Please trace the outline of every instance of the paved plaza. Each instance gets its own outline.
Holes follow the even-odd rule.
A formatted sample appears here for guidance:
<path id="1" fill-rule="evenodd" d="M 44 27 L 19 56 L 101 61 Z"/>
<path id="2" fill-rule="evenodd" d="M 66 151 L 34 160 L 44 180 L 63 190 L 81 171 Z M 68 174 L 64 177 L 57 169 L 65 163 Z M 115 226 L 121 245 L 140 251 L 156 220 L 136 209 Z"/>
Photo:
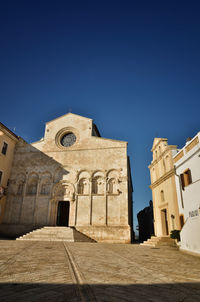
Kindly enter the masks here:
<path id="1" fill-rule="evenodd" d="M 35 301 L 62 302 L 67 301 L 71 302 L 80 301 L 143 301 L 180 301 L 185 302 L 196 301 L 200 301 L 200 258 L 181 253 L 175 248 L 153 248 L 139 245 L 82 243 L 51 242 L 25 241 L 0 240 L 0 302 L 15 301 Z"/>

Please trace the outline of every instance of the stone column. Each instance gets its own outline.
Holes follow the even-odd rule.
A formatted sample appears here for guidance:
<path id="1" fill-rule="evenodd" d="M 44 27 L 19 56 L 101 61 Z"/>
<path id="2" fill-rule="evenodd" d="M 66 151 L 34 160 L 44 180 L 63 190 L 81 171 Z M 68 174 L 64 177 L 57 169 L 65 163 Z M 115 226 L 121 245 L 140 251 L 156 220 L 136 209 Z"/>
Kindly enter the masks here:
<path id="1" fill-rule="evenodd" d="M 26 190 L 26 181 L 24 181 L 23 186 L 21 197 L 20 210 L 19 209 L 18 223 L 20 223 L 22 208 L 22 206 L 25 194 Z"/>
<path id="2" fill-rule="evenodd" d="M 53 217 L 53 223 L 56 227 L 57 212 L 58 201 L 57 200 L 52 204 L 54 204 Z"/>
<path id="3" fill-rule="evenodd" d="M 33 217 L 33 225 L 35 225 L 36 215 L 37 205 L 38 201 L 38 197 L 39 193 L 40 185 L 41 178 L 39 176 L 38 180 L 37 189 L 34 202 Z"/>
<path id="4" fill-rule="evenodd" d="M 78 183 L 77 185 L 77 193 L 75 199 L 75 219 L 74 224 L 76 227 L 77 223 L 77 218 L 78 204 Z"/>
<path id="5" fill-rule="evenodd" d="M 108 223 L 108 201 L 107 186 L 107 182 L 108 178 L 106 176 L 104 179 L 104 187 L 105 201 L 105 225 L 109 224 Z"/>
<path id="6" fill-rule="evenodd" d="M 28 176 L 25 181 L 23 189 L 22 200 L 20 210 L 19 219 L 19 223 L 24 223 L 21 221 L 22 215 L 22 213 L 24 201 L 26 197 L 25 198 L 27 189 L 27 184 Z"/>
<path id="7" fill-rule="evenodd" d="M 92 178 L 90 178 L 89 181 L 89 187 L 90 185 L 89 189 L 90 203 L 90 225 L 92 225 Z"/>

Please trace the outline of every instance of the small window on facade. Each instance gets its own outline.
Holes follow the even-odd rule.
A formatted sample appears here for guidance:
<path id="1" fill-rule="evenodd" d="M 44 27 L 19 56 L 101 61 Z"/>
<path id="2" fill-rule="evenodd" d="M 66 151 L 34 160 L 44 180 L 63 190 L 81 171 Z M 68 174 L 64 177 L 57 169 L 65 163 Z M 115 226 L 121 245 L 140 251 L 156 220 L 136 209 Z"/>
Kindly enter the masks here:
<path id="1" fill-rule="evenodd" d="M 153 183 L 156 179 L 156 173 L 154 167 L 152 170 L 152 181 Z"/>
<path id="2" fill-rule="evenodd" d="M 163 163 L 164 173 L 166 170 L 165 160 L 163 158 Z"/>
<path id="3" fill-rule="evenodd" d="M 168 154 L 165 158 L 165 166 L 166 170 L 169 170 L 170 168 L 169 157 Z"/>
<path id="4" fill-rule="evenodd" d="M 162 189 L 160 193 L 161 197 L 161 201 L 164 202 L 165 201 L 164 192 Z"/>
<path id="5" fill-rule="evenodd" d="M 188 169 L 184 171 L 183 174 L 180 175 L 181 179 L 182 190 L 183 188 L 183 191 L 185 187 L 192 183 L 191 171 L 192 170 Z"/>
<path id="6" fill-rule="evenodd" d="M 2 154 L 6 155 L 7 151 L 8 145 L 5 141 L 2 148 Z"/>
<path id="7" fill-rule="evenodd" d="M 1 171 L 0 171 L 0 185 L 2 181 L 3 172 Z"/>

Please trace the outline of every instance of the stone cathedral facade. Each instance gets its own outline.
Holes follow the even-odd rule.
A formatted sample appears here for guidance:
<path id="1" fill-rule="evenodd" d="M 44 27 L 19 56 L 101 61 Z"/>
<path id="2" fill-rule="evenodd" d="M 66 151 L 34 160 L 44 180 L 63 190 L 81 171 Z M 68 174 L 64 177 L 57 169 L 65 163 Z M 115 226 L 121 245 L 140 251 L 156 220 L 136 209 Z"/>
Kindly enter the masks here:
<path id="1" fill-rule="evenodd" d="M 127 243 L 131 242 L 132 226 L 132 187 L 129 161 L 127 155 L 127 142 L 102 138 L 92 120 L 92 119 L 69 113 L 56 119 L 46 123 L 44 138 L 34 143 L 29 144 L 20 138 L 16 145 L 7 195 L 5 214 L 0 229 L 1 234 L 16 236 L 44 226 L 59 226 L 74 227 L 79 231 L 99 242 L 112 242 Z"/>

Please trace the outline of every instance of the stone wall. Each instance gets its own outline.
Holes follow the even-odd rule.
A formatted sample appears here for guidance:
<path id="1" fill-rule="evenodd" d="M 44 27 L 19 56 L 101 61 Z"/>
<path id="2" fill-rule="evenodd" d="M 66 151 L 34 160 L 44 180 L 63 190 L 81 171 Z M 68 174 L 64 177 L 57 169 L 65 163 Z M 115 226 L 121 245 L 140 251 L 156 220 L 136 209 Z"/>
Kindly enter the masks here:
<path id="1" fill-rule="evenodd" d="M 16 147 L 7 199 L 6 212 L 4 218 L 4 224 L 32 225 L 33 228 L 40 227 L 46 225 L 56 225 L 57 221 L 57 211 L 59 201 L 63 201 L 70 202 L 69 219 L 69 226 L 85 227 L 88 226 L 108 227 L 106 226 L 126 227 L 130 225 L 130 212 L 132 209 L 132 200 L 130 196 L 129 179 L 127 164 L 127 143 L 98 137 L 92 136 L 92 120 L 71 114 L 69 114 L 46 124 L 45 137 L 41 140 L 31 145 L 20 139 Z M 64 147 L 60 144 L 60 138 L 68 131 L 75 133 L 76 137 L 76 141 L 72 146 Z M 130 227 L 128 227 L 129 236 L 126 228 L 126 236 L 125 241 L 130 242 Z M 117 242 L 117 232 L 111 237 Z"/>

